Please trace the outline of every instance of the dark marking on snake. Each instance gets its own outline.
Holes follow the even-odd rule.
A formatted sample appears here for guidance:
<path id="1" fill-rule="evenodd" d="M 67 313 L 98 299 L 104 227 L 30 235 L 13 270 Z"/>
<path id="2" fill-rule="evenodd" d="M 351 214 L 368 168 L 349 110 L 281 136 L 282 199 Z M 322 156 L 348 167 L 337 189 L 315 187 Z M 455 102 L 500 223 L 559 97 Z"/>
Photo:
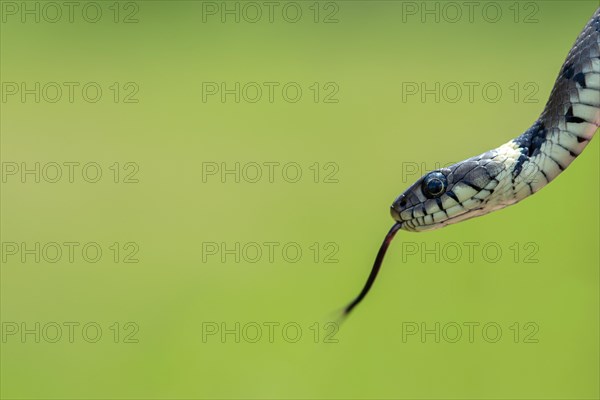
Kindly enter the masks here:
<path id="1" fill-rule="evenodd" d="M 513 183 L 514 183 L 514 179 L 521 173 L 523 166 L 524 163 L 530 158 L 523 153 L 527 150 L 525 148 L 521 148 L 521 153 L 522 153 L 517 160 L 514 167 L 512 175 L 513 179 Z"/>
<path id="2" fill-rule="evenodd" d="M 441 211 L 445 211 L 442 204 L 441 198 L 437 197 L 438 198 L 435 198 L 436 203 L 439 208 Z"/>
<path id="3" fill-rule="evenodd" d="M 551 156 L 549 155 L 546 156 L 553 161 L 558 167 L 561 170 L 559 171 L 564 171 L 565 167 L 564 167 L 556 160 Z"/>
<path id="4" fill-rule="evenodd" d="M 547 130 L 542 122 L 538 120 L 537 122 L 524 133 L 515 139 L 514 138 L 514 143 L 520 147 L 523 154 L 530 158 L 535 156 L 539 153 L 541 146 L 544 142 L 546 138 L 547 134 Z"/>
<path id="5" fill-rule="evenodd" d="M 460 202 L 458 198 L 455 193 L 451 190 L 449 191 L 447 191 L 446 194 L 455 201 L 460 204 Z"/>
<path id="6" fill-rule="evenodd" d="M 529 188 L 531 194 L 535 193 L 534 192 L 533 188 L 531 184 L 532 183 L 527 182 L 527 184 Z"/>
<path id="7" fill-rule="evenodd" d="M 566 122 L 571 123 L 580 123 L 585 122 L 587 121 L 579 117 L 573 115 L 573 108 L 571 105 L 565 115 L 566 121 Z"/>
<path id="8" fill-rule="evenodd" d="M 566 151 L 569 152 L 569 155 L 574 158 L 580 155 L 574 152 L 568 148 L 559 143 L 553 143 L 556 145 Z"/>
<path id="9" fill-rule="evenodd" d="M 586 88 L 586 86 L 585 75 L 581 72 L 580 72 L 575 75 L 574 74 L 573 80 L 579 84 L 582 88 Z"/>
<path id="10" fill-rule="evenodd" d="M 465 180 L 461 182 L 466 185 L 479 192 L 480 191 L 483 189 L 475 184 L 466 180 Z"/>

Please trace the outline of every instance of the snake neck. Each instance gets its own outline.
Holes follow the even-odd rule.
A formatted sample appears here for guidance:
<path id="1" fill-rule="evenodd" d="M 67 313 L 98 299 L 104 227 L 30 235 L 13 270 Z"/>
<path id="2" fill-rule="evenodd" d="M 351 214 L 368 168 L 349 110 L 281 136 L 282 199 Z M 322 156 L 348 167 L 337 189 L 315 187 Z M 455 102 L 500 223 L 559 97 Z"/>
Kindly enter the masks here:
<path id="1" fill-rule="evenodd" d="M 506 198 L 502 201 L 514 200 L 513 203 L 538 191 L 559 175 L 578 157 L 594 136 L 600 125 L 600 8 L 598 8 L 575 42 L 564 63 L 557 78 L 545 108 L 539 118 L 526 132 L 496 150 L 506 155 L 505 166 L 508 172 L 503 183 Z"/>

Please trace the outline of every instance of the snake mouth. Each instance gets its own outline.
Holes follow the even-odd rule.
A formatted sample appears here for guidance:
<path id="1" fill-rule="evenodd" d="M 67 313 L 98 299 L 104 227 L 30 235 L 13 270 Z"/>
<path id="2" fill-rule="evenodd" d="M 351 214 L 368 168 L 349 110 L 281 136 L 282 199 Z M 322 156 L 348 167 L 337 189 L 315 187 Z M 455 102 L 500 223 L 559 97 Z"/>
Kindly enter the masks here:
<path id="1" fill-rule="evenodd" d="M 401 229 L 407 231 L 412 232 L 416 232 L 430 230 L 439 228 L 443 226 L 445 221 L 430 223 L 432 224 L 421 224 L 418 220 L 418 218 L 408 219 L 409 220 L 402 219 L 398 210 L 394 207 L 395 203 L 390 207 L 390 213 L 392 217 L 397 223 L 401 224 Z"/>
<path id="2" fill-rule="evenodd" d="M 403 222 L 398 211 L 394 208 L 394 205 L 390 206 L 390 212 L 393 219 L 398 222 L 403 223 Z"/>
<path id="3" fill-rule="evenodd" d="M 487 207 L 483 206 L 468 210 L 461 213 L 437 222 L 427 223 L 423 224 L 419 223 L 419 218 L 403 221 L 397 221 L 402 224 L 402 229 L 411 232 L 420 232 L 434 230 L 459 222 L 487 214 L 493 211 L 504 207 L 506 205 L 502 205 L 498 207 Z"/>

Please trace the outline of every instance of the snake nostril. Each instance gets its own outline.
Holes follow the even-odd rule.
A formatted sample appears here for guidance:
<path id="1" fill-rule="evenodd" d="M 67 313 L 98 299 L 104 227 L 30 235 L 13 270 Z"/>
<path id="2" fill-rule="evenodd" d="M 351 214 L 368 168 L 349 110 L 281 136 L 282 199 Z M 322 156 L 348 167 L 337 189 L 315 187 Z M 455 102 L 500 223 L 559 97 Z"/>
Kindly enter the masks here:
<path id="1" fill-rule="evenodd" d="M 398 197 L 393 203 L 390 210 L 393 218 L 398 221 L 401 221 L 400 213 L 404 210 L 407 204 L 407 200 L 405 195 L 403 194 L 399 196 Z"/>
<path id="2" fill-rule="evenodd" d="M 402 196 L 399 202 L 399 206 L 401 207 L 405 207 L 407 203 L 406 197 Z"/>

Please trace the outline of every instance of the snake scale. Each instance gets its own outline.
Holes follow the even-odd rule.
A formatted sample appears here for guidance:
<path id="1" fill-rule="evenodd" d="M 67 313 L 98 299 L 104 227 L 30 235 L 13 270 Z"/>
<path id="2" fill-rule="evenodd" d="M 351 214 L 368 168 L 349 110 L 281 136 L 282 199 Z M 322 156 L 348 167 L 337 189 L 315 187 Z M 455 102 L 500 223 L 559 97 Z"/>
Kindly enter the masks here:
<path id="1" fill-rule="evenodd" d="M 398 230 L 417 231 L 432 230 L 489 213 L 516 203 L 540 190 L 567 168 L 588 144 L 600 125 L 600 8 L 598 8 L 575 42 L 561 68 L 544 110 L 532 126 L 521 135 L 497 148 L 447 167 L 430 172 L 419 179 L 393 202 L 391 209 L 392 216 L 396 222 L 386 236 L 377 255 L 374 266 L 362 291 L 344 310 L 345 316 L 363 299 L 370 289 L 376 277 L 388 246 Z"/>

